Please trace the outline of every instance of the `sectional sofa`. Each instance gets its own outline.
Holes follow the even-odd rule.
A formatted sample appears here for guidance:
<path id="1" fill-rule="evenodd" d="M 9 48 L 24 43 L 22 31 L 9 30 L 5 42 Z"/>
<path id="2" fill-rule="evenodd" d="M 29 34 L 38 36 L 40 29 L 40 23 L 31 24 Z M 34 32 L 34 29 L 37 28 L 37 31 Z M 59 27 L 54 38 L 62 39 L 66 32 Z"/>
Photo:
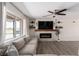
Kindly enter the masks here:
<path id="1" fill-rule="evenodd" d="M 19 55 L 23 56 L 32 55 L 30 56 L 35 55 L 36 55 L 36 51 L 38 43 L 38 39 L 36 38 L 22 38 L 15 40 L 11 43 L 8 45 L 2 46 L 1 44 L 0 49 L 0 55 L 13 56 L 19 56 Z M 5 48 L 6 46 L 6 50 Z M 1 49 L 2 49 L 2 50 L 1 51 Z M 4 50 L 4 51 L 3 52 L 3 50 Z"/>

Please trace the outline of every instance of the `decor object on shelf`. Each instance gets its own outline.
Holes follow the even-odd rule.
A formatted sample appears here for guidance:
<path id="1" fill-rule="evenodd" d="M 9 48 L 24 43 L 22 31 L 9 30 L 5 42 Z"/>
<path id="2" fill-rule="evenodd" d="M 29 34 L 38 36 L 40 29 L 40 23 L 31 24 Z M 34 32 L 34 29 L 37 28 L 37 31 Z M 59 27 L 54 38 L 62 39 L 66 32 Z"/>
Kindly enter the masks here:
<path id="1" fill-rule="evenodd" d="M 35 20 L 31 20 L 33 21 L 30 21 L 29 27 L 30 29 L 34 29 L 35 27 Z"/>
<path id="2" fill-rule="evenodd" d="M 63 22 L 59 21 L 57 23 L 59 24 Z"/>
<path id="3" fill-rule="evenodd" d="M 36 22 L 32 21 L 29 23 L 33 23 L 32 24 Z"/>
<path id="4" fill-rule="evenodd" d="M 60 26 L 57 26 L 54 28 L 58 29 L 62 29 L 64 27 Z"/>
<path id="5" fill-rule="evenodd" d="M 35 26 L 31 25 L 28 27 L 31 29 L 35 28 Z"/>
<path id="6" fill-rule="evenodd" d="M 60 29 L 64 28 L 61 26 L 56 26 L 55 29 L 57 30 L 56 35 L 58 36 L 58 40 L 61 40 L 59 39 Z"/>

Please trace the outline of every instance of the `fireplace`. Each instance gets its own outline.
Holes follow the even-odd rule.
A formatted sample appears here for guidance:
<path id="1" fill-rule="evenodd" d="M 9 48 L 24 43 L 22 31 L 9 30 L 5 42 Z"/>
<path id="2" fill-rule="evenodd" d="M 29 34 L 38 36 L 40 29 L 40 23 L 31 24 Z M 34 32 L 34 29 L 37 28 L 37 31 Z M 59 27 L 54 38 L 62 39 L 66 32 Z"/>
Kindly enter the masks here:
<path id="1" fill-rule="evenodd" d="M 50 33 L 40 33 L 40 38 L 52 38 L 52 34 Z"/>

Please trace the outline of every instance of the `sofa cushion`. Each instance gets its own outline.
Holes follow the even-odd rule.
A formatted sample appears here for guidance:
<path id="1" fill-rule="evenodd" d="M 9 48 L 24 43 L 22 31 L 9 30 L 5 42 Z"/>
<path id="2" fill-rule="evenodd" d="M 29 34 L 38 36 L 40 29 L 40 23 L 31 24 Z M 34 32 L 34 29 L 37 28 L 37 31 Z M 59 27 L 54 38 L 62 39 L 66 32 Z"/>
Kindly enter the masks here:
<path id="1" fill-rule="evenodd" d="M 37 44 L 38 40 L 37 38 L 32 38 L 32 40 L 30 40 L 29 44 Z"/>
<path id="2" fill-rule="evenodd" d="M 15 40 L 13 43 L 18 50 L 19 50 L 24 47 L 25 43 L 24 39 L 22 37 L 21 39 Z"/>
<path id="3" fill-rule="evenodd" d="M 34 55 L 37 56 L 59 56 L 56 54 L 36 54 L 38 55 Z"/>
<path id="4" fill-rule="evenodd" d="M 32 39 L 29 37 L 25 38 L 24 39 L 25 43 L 27 43 Z"/>
<path id="5" fill-rule="evenodd" d="M 9 56 L 18 56 L 19 55 L 18 51 L 14 45 L 10 45 L 9 47 L 8 45 L 8 48 L 6 52 L 6 55 Z"/>
<path id="6" fill-rule="evenodd" d="M 22 55 L 31 55 L 35 54 L 36 50 L 36 45 L 34 44 L 29 44 L 27 45 L 22 49 L 19 51 L 19 54 Z"/>

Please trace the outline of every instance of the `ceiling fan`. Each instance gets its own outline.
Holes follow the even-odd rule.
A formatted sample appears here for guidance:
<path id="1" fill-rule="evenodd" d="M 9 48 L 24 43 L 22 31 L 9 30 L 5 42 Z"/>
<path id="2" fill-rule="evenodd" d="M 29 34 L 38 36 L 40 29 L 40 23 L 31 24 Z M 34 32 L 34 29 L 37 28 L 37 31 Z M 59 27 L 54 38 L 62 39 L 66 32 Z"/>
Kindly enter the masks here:
<path id="1" fill-rule="evenodd" d="M 59 10 L 54 10 L 54 12 L 49 10 L 48 12 L 51 13 L 51 14 L 43 16 L 44 17 L 45 17 L 53 15 L 56 16 L 54 15 L 59 15 L 63 16 L 68 15 L 63 12 L 68 11 L 70 10 L 71 12 L 74 8 L 75 7 L 79 7 L 79 3 L 76 3 L 68 7 L 60 7 L 64 9 Z"/>
<path id="2" fill-rule="evenodd" d="M 63 9 L 61 10 L 55 10 L 54 12 L 52 11 L 48 11 L 50 14 L 51 12 L 51 14 L 43 16 L 44 17 L 51 16 L 52 15 L 56 16 L 54 15 L 62 15 L 63 16 L 67 14 L 64 13 L 62 13 L 68 9 Z"/>
<path id="3" fill-rule="evenodd" d="M 52 14 L 59 15 L 67 15 L 64 13 L 62 13 L 68 9 L 63 9 L 61 10 L 55 10 L 55 12 L 49 11 L 48 12 Z"/>

